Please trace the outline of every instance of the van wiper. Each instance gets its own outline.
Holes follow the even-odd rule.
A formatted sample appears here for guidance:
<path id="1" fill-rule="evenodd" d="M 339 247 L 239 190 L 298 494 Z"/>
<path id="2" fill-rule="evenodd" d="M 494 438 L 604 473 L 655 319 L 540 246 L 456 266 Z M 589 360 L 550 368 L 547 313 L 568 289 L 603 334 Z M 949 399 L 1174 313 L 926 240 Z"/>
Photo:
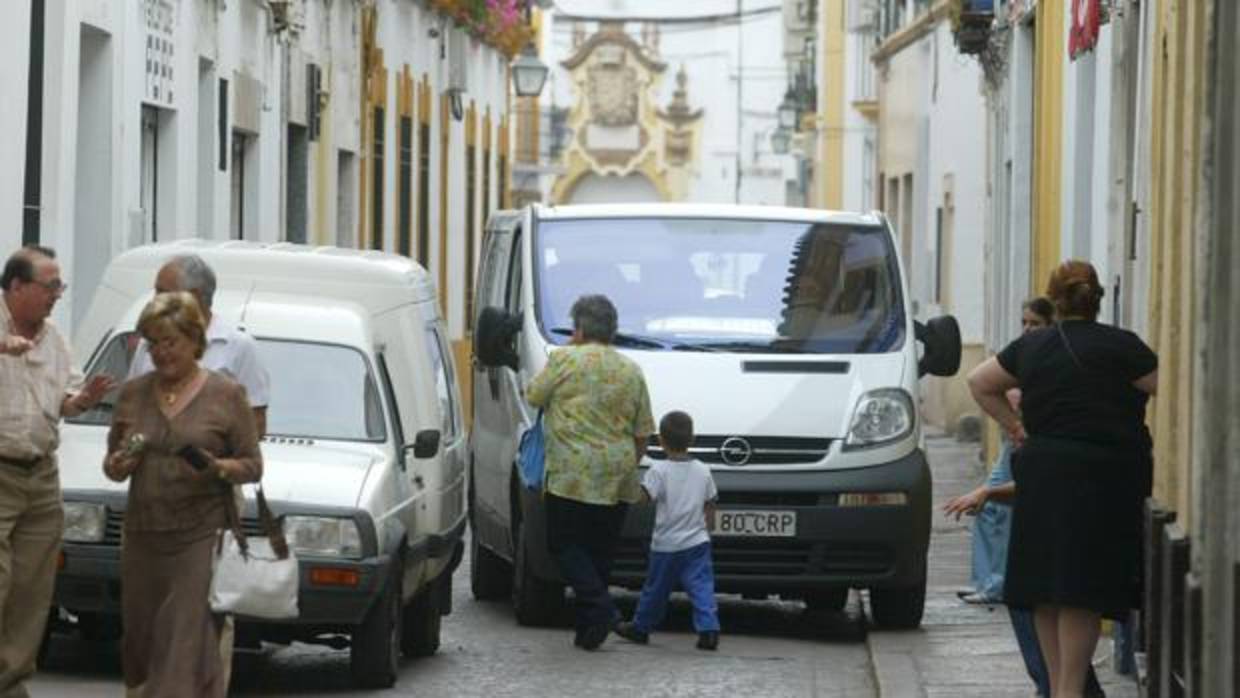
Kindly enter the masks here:
<path id="1" fill-rule="evenodd" d="M 746 341 L 727 341 L 725 342 L 712 342 L 695 345 L 703 350 L 764 353 L 800 353 L 800 349 L 784 344 L 779 344 L 768 342 Z"/>
<path id="2" fill-rule="evenodd" d="M 685 351 L 703 351 L 708 352 L 717 350 L 705 345 L 686 343 L 681 343 L 648 336 L 625 332 L 617 332 L 612 340 L 615 345 L 633 348 L 666 349 Z M 574 333 L 571 328 L 557 327 L 549 330 L 551 333 L 564 336 L 570 336 Z"/>

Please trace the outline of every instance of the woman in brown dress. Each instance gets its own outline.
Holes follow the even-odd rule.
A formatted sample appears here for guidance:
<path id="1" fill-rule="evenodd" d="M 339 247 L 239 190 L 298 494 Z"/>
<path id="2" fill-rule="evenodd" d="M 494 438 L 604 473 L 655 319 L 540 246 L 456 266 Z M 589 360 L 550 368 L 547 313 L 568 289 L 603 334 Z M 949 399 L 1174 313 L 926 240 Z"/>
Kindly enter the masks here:
<path id="1" fill-rule="evenodd" d="M 142 312 L 137 329 L 148 342 L 155 371 L 123 384 L 109 433 L 104 472 L 112 481 L 130 480 L 122 550 L 123 667 L 126 686 L 149 698 L 168 696 L 226 696 L 227 687 L 221 660 L 220 633 L 223 617 L 210 612 L 208 601 L 213 546 L 217 531 L 227 526 L 234 485 L 260 479 L 262 467 L 254 419 L 243 388 L 226 376 L 201 368 L 197 362 L 205 350 L 205 323 L 195 299 L 189 293 L 160 293 Z M 186 446 L 196 448 L 202 459 L 186 454 Z"/>

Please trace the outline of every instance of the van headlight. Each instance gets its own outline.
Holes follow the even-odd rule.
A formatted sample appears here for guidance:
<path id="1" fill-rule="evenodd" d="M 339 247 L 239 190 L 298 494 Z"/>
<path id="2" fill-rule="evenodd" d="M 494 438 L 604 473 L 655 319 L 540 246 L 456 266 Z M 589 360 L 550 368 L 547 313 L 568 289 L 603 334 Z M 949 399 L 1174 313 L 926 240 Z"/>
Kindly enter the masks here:
<path id="1" fill-rule="evenodd" d="M 362 549 L 358 527 L 353 519 L 312 516 L 285 516 L 284 521 L 285 534 L 290 547 L 298 554 L 317 555 L 355 558 L 361 557 Z"/>
<path id="2" fill-rule="evenodd" d="M 849 432 L 844 446 L 846 450 L 877 446 L 905 438 L 912 432 L 915 418 L 912 400 L 908 393 L 901 389 L 888 388 L 871 391 L 861 397 L 854 412 Z"/>
<path id="3" fill-rule="evenodd" d="M 63 539 L 68 542 L 89 543 L 101 542 L 105 538 L 106 524 L 106 506 L 99 503 L 72 501 L 65 501 L 64 506 L 64 526 Z"/>

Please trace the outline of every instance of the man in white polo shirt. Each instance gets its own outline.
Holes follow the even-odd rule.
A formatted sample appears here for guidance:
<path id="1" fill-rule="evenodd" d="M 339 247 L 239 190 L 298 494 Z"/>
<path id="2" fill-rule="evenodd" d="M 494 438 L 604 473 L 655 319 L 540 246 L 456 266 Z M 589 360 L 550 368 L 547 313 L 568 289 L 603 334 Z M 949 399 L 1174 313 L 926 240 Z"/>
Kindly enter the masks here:
<path id="1" fill-rule="evenodd" d="M 216 277 L 210 267 L 198 255 L 188 254 L 174 257 L 164 264 L 157 274 L 154 287 L 156 293 L 185 291 L 195 295 L 207 321 L 206 340 L 207 346 L 200 363 L 203 367 L 226 375 L 244 387 L 255 417 L 256 430 L 261 440 L 266 431 L 266 416 L 270 392 L 268 374 L 258 358 L 255 340 L 247 334 L 221 320 L 212 314 L 212 305 L 216 287 Z M 232 650 L 234 639 L 234 624 L 231 616 L 227 616 L 220 637 L 220 652 L 223 664 L 224 684 L 228 683 L 231 673 Z M 146 341 L 142 340 L 136 348 L 127 378 L 132 379 L 150 372 L 153 368 Z M 140 695 L 140 691 L 129 691 L 128 696 Z"/>
<path id="2" fill-rule="evenodd" d="M 212 304 L 216 288 L 216 279 L 213 271 L 197 254 L 175 256 L 163 265 L 156 276 L 154 289 L 156 293 L 187 291 L 195 296 L 204 312 L 207 323 L 207 347 L 200 363 L 204 367 L 228 376 L 243 386 L 254 412 L 257 430 L 261 439 L 266 430 L 266 415 L 270 392 L 268 373 L 258 359 L 255 340 L 247 334 L 212 315 Z M 154 369 L 144 340 L 139 343 L 130 366 L 128 378 L 133 379 Z"/>

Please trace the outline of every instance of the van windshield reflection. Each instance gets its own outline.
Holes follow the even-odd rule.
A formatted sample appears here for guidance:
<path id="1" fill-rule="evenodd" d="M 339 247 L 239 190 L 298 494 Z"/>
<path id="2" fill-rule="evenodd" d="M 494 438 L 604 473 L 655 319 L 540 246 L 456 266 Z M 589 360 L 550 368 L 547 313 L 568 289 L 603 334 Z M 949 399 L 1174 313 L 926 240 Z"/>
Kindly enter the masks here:
<path id="1" fill-rule="evenodd" d="M 906 324 L 894 246 L 883 227 L 787 221 L 690 218 L 609 218 L 541 222 L 535 238 L 537 317 L 549 342 L 566 344 L 572 303 L 581 295 L 601 292 L 613 301 L 619 313 L 618 346 L 651 351 L 688 349 L 764 353 L 884 353 L 903 347 Z"/>

